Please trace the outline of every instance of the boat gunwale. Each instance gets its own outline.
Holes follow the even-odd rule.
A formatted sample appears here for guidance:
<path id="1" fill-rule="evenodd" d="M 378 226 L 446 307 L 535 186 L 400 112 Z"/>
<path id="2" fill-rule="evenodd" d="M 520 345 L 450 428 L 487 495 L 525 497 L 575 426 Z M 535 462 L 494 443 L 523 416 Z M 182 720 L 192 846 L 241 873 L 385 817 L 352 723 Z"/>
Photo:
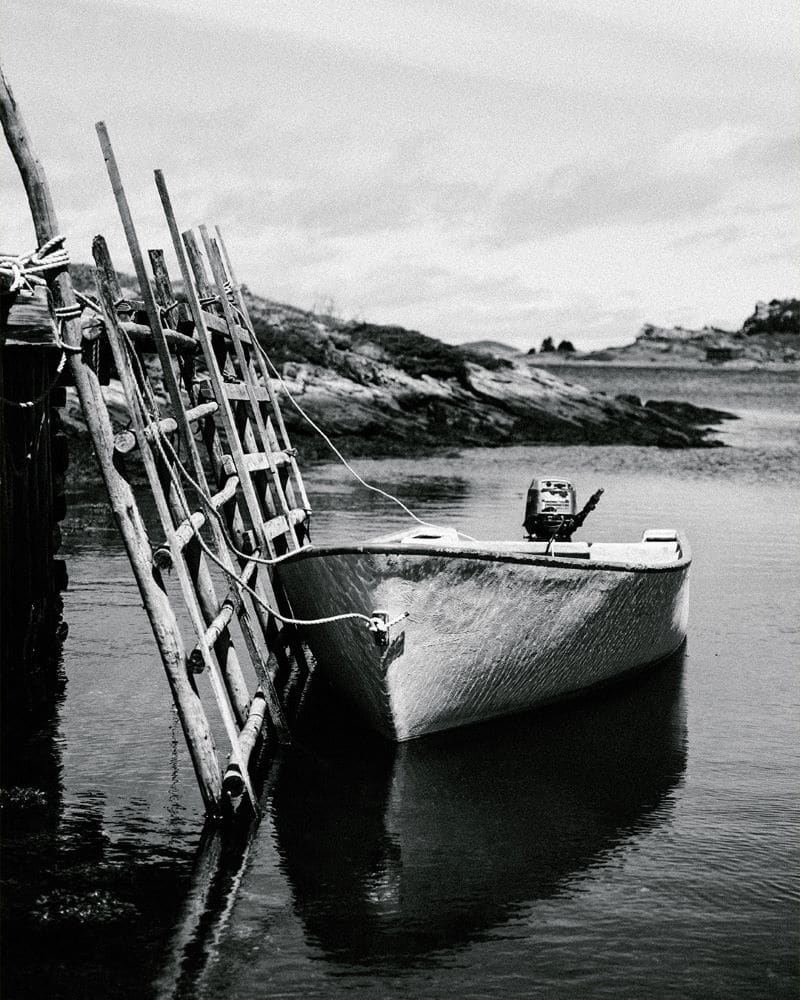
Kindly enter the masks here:
<path id="1" fill-rule="evenodd" d="M 675 538 L 681 554 L 676 560 L 660 564 L 650 564 L 630 562 L 596 561 L 564 556 L 549 556 L 487 549 L 459 548 L 444 546 L 439 547 L 429 544 L 369 543 L 323 546 L 308 545 L 283 558 L 280 565 L 286 565 L 309 559 L 343 555 L 392 555 L 441 556 L 447 558 L 465 558 L 551 568 L 591 571 L 599 570 L 632 573 L 655 573 L 678 572 L 691 566 L 692 557 L 688 542 L 680 532 Z"/>

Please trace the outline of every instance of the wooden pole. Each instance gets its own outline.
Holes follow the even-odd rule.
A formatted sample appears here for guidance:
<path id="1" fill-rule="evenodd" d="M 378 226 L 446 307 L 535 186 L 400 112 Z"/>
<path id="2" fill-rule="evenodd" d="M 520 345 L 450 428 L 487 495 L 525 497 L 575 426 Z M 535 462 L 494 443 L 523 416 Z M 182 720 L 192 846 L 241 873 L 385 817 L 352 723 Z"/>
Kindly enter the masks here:
<path id="1" fill-rule="evenodd" d="M 253 420 L 258 431 L 262 449 L 267 458 L 277 504 L 287 520 L 286 540 L 290 549 L 296 549 L 300 547 L 295 526 L 292 524 L 289 507 L 273 452 L 273 444 L 269 439 L 257 395 L 257 389 L 250 359 L 246 356 L 245 349 L 237 332 L 237 323 L 225 292 L 225 277 L 222 260 L 218 249 L 211 239 L 205 226 L 201 226 L 200 231 L 216 287 L 217 292 L 239 365 L 241 376 L 245 386 Z"/>
<path id="2" fill-rule="evenodd" d="M 156 170 L 155 179 L 179 264 L 189 306 L 203 350 L 206 363 L 220 408 L 220 414 L 239 477 L 246 511 L 262 551 L 274 557 L 275 549 L 271 539 L 265 534 L 259 505 L 250 475 L 247 469 L 229 401 L 225 395 L 222 375 L 200 300 L 200 295 L 210 290 L 198 252 L 197 268 L 194 272 L 188 255 L 195 246 L 194 240 L 182 240 L 163 172 Z M 256 602 L 255 610 L 268 646 L 282 668 L 288 671 L 291 667 L 287 657 L 285 638 L 274 616 L 268 615 L 260 604 Z M 263 577 L 258 573 L 256 589 L 260 597 L 273 606 L 278 604 L 270 573 Z M 294 656 L 299 663 L 306 664 L 298 642 Z M 223 359 L 227 349 L 222 354 Z"/>
<path id="3" fill-rule="evenodd" d="M 114 435 L 97 377 L 76 353 L 71 353 L 68 362 L 109 497 L 159 649 L 174 697 L 207 812 L 215 818 L 221 812 L 221 774 L 212 734 L 198 695 L 187 673 L 184 646 L 173 611 L 153 569 L 147 533 L 130 487 L 113 465 Z M 0 68 L 0 111 L 7 140 L 20 172 L 28 197 L 37 238 L 41 246 L 59 233 L 59 227 L 44 169 L 34 154 L 30 139 L 9 87 Z M 56 306 L 74 306 L 76 302 L 69 274 L 65 271 L 56 276 L 51 285 Z M 76 318 L 65 322 L 62 338 L 68 345 L 78 347 L 81 342 L 80 320 Z"/>
<path id="4" fill-rule="evenodd" d="M 272 383 L 273 375 L 269 370 L 259 349 L 256 345 L 257 335 L 228 253 L 220 227 L 215 226 L 217 241 L 220 249 L 227 274 L 239 311 L 254 342 L 254 349 L 264 384 L 267 389 L 284 448 L 290 456 L 295 482 L 299 491 L 301 504 L 310 516 L 311 508 L 306 492 L 304 484 L 285 424 L 282 411 Z"/>

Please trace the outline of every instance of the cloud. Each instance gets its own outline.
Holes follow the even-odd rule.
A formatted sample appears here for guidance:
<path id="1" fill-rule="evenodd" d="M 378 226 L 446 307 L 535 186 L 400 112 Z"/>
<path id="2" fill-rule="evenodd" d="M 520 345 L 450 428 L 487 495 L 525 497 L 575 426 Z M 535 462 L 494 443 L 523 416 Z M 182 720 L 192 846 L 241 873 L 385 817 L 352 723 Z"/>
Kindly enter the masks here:
<path id="1" fill-rule="evenodd" d="M 543 334 L 592 344 L 632 336 L 643 320 L 738 324 L 756 300 L 789 289 L 796 276 L 789 250 L 797 241 L 794 12 L 781 0 L 765 8 L 728 0 L 704 7 L 682 1 L 665 9 L 628 0 L 550 4 L 528 0 L 407 0 L 228 0 L 117 0 L 7 0 L 2 45 L 5 64 L 48 174 L 74 257 L 87 260 L 93 233 L 106 232 L 120 267 L 130 267 L 92 123 L 107 119 L 144 246 L 163 246 L 167 239 L 152 181 L 152 167 L 164 168 L 182 227 L 201 221 L 222 225 L 242 279 L 266 295 L 309 307 L 315 297 L 331 295 L 346 314 L 406 325 L 452 340 L 499 336 L 524 347 Z M 12 164 L 0 177 L 2 245 L 27 249 L 33 234 Z"/>
<path id="2" fill-rule="evenodd" d="M 794 181 L 792 168 L 797 166 L 797 137 L 754 136 L 742 132 L 732 138 L 725 129 L 679 136 L 670 142 L 662 155 L 658 151 L 620 161 L 595 162 L 575 161 L 538 178 L 534 183 L 511 191 L 499 201 L 493 235 L 496 240 L 520 240 L 537 239 L 599 225 L 626 225 L 695 218 L 718 206 L 743 184 L 772 178 L 778 191 L 790 192 Z"/>

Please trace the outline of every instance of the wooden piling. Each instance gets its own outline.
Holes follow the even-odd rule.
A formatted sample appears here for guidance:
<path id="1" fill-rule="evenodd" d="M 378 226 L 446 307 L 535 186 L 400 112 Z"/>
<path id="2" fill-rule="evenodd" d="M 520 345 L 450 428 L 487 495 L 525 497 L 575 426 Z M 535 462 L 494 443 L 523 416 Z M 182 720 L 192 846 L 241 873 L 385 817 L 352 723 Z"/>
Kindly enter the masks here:
<path id="1" fill-rule="evenodd" d="M 68 363 L 111 503 L 171 686 L 207 812 L 211 816 L 220 816 L 222 799 L 221 774 L 212 734 L 196 690 L 191 682 L 185 666 L 185 650 L 173 611 L 152 565 L 147 534 L 130 487 L 114 467 L 113 431 L 97 376 L 83 363 L 79 353 L 70 353 Z M 4 80 L 4 126 L 8 119 L 7 137 L 26 189 L 37 238 L 41 246 L 59 233 L 59 227 L 44 169 L 36 157 L 22 119 Z M 75 307 L 76 301 L 69 273 L 63 271 L 53 279 L 51 286 L 56 306 Z M 76 317 L 64 322 L 62 337 L 69 347 L 79 347 L 81 343 L 81 321 Z"/>
<path id="2" fill-rule="evenodd" d="M 67 585 L 64 561 L 55 558 L 62 540 L 59 524 L 66 512 L 64 484 L 68 453 L 57 407 L 63 404 L 63 393 L 54 389 L 63 355 L 48 289 L 38 286 L 27 299 L 9 291 L 8 283 L 0 282 L 0 661 L 4 699 L 35 694 L 28 687 L 31 668 L 42 668 L 38 694 L 50 696 L 58 646 L 57 638 L 62 606 L 60 593 Z M 25 182 L 32 208 L 39 200 L 31 186 L 37 167 L 14 98 L 0 68 L 0 112 L 4 133 Z"/>

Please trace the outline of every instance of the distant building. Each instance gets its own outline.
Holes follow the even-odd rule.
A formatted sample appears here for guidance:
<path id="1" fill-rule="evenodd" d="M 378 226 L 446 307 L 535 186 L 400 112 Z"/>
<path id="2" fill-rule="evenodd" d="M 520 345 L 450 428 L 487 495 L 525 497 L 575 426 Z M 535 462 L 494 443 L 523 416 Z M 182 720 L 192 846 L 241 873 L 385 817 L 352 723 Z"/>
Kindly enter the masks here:
<path id="1" fill-rule="evenodd" d="M 734 360 L 741 358 L 744 354 L 744 349 L 742 346 L 733 344 L 728 342 L 720 342 L 706 346 L 706 361 L 719 362 Z"/>

